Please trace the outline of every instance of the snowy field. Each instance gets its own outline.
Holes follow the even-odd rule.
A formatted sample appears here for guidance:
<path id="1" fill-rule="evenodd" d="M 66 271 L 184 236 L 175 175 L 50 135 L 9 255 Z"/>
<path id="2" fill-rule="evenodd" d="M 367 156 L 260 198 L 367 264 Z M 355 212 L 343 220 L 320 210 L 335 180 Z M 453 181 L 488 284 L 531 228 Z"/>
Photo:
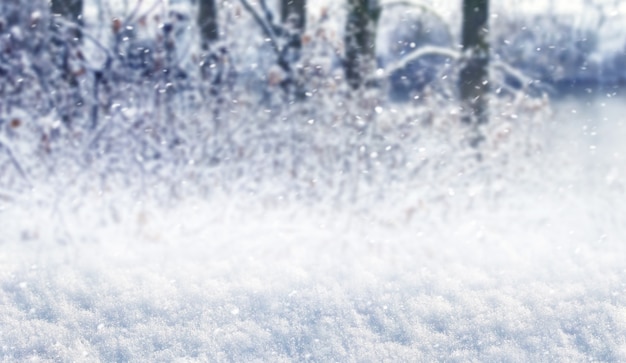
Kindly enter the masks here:
<path id="1" fill-rule="evenodd" d="M 42 198 L 27 195 L 20 204 L 0 200 L 0 352 L 2 362 L 289 362 L 293 361 L 336 362 L 539 362 L 626 361 L 626 210 L 624 206 L 626 162 L 626 127 L 619 115 L 619 101 L 605 100 L 589 106 L 563 100 L 555 122 L 545 125 L 546 138 L 542 150 L 514 168 L 485 167 L 484 175 L 474 175 L 470 181 L 438 180 L 391 188 L 385 200 L 360 200 L 355 208 L 260 200 L 254 196 L 216 196 L 213 201 L 185 200 L 168 207 L 122 193 L 92 193 L 80 201 L 81 208 L 41 202 Z M 434 200 L 422 200 L 428 188 L 444 188 L 444 197 Z"/>

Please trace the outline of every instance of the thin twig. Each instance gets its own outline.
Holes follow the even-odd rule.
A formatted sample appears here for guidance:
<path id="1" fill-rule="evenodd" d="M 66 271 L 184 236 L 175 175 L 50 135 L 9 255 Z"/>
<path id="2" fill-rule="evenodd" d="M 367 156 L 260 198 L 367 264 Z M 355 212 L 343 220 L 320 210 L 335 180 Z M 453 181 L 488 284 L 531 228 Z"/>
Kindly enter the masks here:
<path id="1" fill-rule="evenodd" d="M 551 93 L 555 91 L 546 84 L 540 83 L 524 74 L 522 71 L 514 67 L 509 64 L 499 60 L 491 61 L 492 67 L 497 68 L 504 72 L 509 76 L 516 79 L 522 86 L 523 89 L 527 89 L 533 85 L 539 89 L 543 89 Z"/>
<path id="2" fill-rule="evenodd" d="M 137 0 L 136 5 L 126 18 L 124 19 L 123 23 L 126 24 L 130 23 L 138 12 L 143 3 L 143 0 Z"/>
<path id="3" fill-rule="evenodd" d="M 105 53 L 106 53 L 107 57 L 111 57 L 112 55 L 111 51 L 104 45 L 95 37 L 88 33 L 84 31 L 84 27 L 77 23 L 63 18 L 58 18 L 60 19 L 55 19 L 57 24 L 62 25 L 71 29 L 76 29 L 81 30 L 81 36 L 91 41 L 94 45 Z"/>
<path id="4" fill-rule="evenodd" d="M 20 176 L 25 180 L 28 185 L 32 187 L 33 185 L 26 173 L 17 159 L 11 149 L 6 142 L 2 142 L 2 140 L 0 140 L 0 149 L 4 149 L 6 152 L 11 162 L 14 166 Z"/>
<path id="5" fill-rule="evenodd" d="M 264 33 L 270 40 L 272 47 L 276 54 L 280 57 L 282 53 L 282 48 L 279 43 L 276 35 L 271 25 L 266 22 L 262 17 L 247 0 L 239 0 L 246 9 L 252 15 L 255 20 L 261 27 Z"/>

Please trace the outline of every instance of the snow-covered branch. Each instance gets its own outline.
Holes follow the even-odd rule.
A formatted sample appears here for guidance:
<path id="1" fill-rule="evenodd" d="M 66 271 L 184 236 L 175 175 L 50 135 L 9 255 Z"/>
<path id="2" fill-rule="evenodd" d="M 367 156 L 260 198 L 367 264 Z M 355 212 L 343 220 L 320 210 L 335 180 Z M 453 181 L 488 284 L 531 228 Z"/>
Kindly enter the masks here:
<path id="1" fill-rule="evenodd" d="M 554 91 L 547 85 L 539 82 L 526 75 L 523 71 L 518 69 L 507 63 L 500 60 L 493 60 L 491 63 L 492 67 L 500 70 L 510 77 L 514 79 L 521 84 L 524 90 L 528 89 L 530 86 L 534 86 L 540 89 L 546 90 L 550 92 Z"/>
<path id="2" fill-rule="evenodd" d="M 269 39 L 273 49 L 279 57 L 282 53 L 282 48 L 278 42 L 278 38 L 271 24 L 266 21 L 250 3 L 248 0 L 240 0 L 241 3 L 252 16 L 262 29 L 264 33 Z"/>
<path id="3" fill-rule="evenodd" d="M 460 52 L 450 48 L 444 47 L 432 46 L 428 45 L 428 46 L 421 47 L 411 52 L 407 55 L 396 62 L 393 63 L 388 66 L 381 72 L 377 72 L 377 74 L 370 78 L 369 81 L 374 81 L 379 80 L 400 70 L 405 68 L 412 62 L 423 57 L 432 55 L 455 59 L 458 60 L 462 58 L 462 54 Z"/>

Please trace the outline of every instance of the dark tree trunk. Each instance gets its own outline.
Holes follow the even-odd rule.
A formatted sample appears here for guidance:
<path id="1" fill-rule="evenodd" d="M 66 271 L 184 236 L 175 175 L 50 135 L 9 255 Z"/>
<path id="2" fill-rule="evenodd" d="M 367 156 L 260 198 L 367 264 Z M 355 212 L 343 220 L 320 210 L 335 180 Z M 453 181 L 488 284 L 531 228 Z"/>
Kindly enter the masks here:
<path id="1" fill-rule="evenodd" d="M 358 88 L 364 85 L 368 76 L 372 74 L 376 68 L 376 38 L 378 22 L 381 10 L 380 5 L 378 0 L 348 0 L 348 15 L 344 38 L 345 49 L 344 68 L 347 81 L 354 89 Z"/>
<path id="2" fill-rule="evenodd" d="M 73 106 L 82 102 L 79 89 L 78 73 L 72 69 L 71 59 L 78 53 L 77 49 L 80 44 L 82 36 L 81 29 L 83 22 L 82 18 L 83 8 L 83 0 L 50 0 L 50 10 L 53 16 L 51 26 L 62 30 L 66 28 L 66 32 L 61 31 L 60 36 L 63 44 L 58 51 L 62 52 L 62 69 L 65 81 L 74 89 L 70 95 L 71 103 L 57 109 L 62 119 L 67 125 L 71 122 L 73 111 Z M 60 26 L 55 19 L 58 17 L 62 17 L 75 24 L 69 27 Z"/>
<path id="3" fill-rule="evenodd" d="M 75 22 L 81 22 L 83 10 L 83 0 L 51 0 L 51 13 L 54 15 L 58 15 L 63 16 Z"/>
<path id="4" fill-rule="evenodd" d="M 294 95 L 296 100 L 301 100 L 305 98 L 305 89 L 299 69 L 297 65 L 301 58 L 302 42 L 302 36 L 305 30 L 306 22 L 306 0 L 281 0 L 281 20 L 286 30 L 286 37 L 287 43 L 283 50 L 283 54 L 281 56 L 282 60 L 289 64 L 288 68 L 292 71 L 288 81 L 284 86 L 288 91 Z"/>
<path id="5" fill-rule="evenodd" d="M 208 48 L 210 44 L 218 40 L 219 36 L 219 32 L 217 14 L 217 7 L 216 0 L 200 0 L 199 4 L 198 19 L 198 24 L 200 28 L 202 45 L 203 50 Z"/>
<path id="6" fill-rule="evenodd" d="M 287 35 L 288 39 L 287 51 L 293 51 L 295 54 L 291 60 L 296 62 L 299 58 L 300 52 L 302 45 L 302 35 L 304 32 L 306 24 L 306 0 L 281 0 L 281 21 L 287 28 L 289 32 Z"/>
<path id="7" fill-rule="evenodd" d="M 81 33 L 81 27 L 83 23 L 82 19 L 83 7 L 83 0 L 51 0 L 50 5 L 50 9 L 53 16 L 52 25 L 55 25 L 54 17 L 63 17 L 72 22 L 75 23 L 75 27 L 69 28 L 66 34 L 70 36 L 69 42 L 73 47 L 80 43 Z"/>
<path id="8" fill-rule="evenodd" d="M 306 0 L 281 0 L 281 19 L 284 24 L 290 22 L 293 27 L 301 32 L 304 30 L 306 23 Z"/>
<path id="9" fill-rule="evenodd" d="M 71 29 L 70 33 L 73 37 L 73 42 L 78 43 L 81 37 L 81 32 L 80 27 L 83 23 L 82 19 L 83 7 L 83 0 L 50 0 L 51 7 L 50 9 L 53 17 L 57 16 L 61 16 L 73 22 L 78 26 L 73 29 Z"/>
<path id="10" fill-rule="evenodd" d="M 469 123 L 474 121 L 480 124 L 488 122 L 488 106 L 489 78 L 488 74 L 489 58 L 489 44 L 487 39 L 488 31 L 488 0 L 463 0 L 463 12 L 462 43 L 465 54 L 469 56 L 460 73 L 460 95 L 464 113 L 463 121 Z"/>

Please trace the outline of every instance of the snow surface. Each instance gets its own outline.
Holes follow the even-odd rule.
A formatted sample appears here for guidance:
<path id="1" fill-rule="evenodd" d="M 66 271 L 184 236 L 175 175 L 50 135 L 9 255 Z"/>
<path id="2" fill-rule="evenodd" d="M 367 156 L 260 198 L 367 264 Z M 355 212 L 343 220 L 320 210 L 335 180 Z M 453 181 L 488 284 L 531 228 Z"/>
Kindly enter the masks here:
<path id="1" fill-rule="evenodd" d="M 626 361 L 626 209 L 623 205 L 626 129 L 619 115 L 619 100 L 582 105 L 575 101 L 563 100 L 558 120 L 547 125 L 545 147 L 520 168 L 492 169 L 464 189 L 447 179 L 436 185 L 413 184 L 390 190 L 385 200 L 363 201 L 360 207 L 345 208 L 227 195 L 210 200 L 185 200 L 166 207 L 155 201 L 115 192 L 87 193 L 79 205 L 43 203 L 35 191 L 18 204 L 0 200 L 0 355 L 3 362 L 39 361 L 124 362 L 264 362 L 499 361 L 503 362 Z M 420 200 L 423 188 L 445 188 L 446 196 L 438 200 Z"/>

